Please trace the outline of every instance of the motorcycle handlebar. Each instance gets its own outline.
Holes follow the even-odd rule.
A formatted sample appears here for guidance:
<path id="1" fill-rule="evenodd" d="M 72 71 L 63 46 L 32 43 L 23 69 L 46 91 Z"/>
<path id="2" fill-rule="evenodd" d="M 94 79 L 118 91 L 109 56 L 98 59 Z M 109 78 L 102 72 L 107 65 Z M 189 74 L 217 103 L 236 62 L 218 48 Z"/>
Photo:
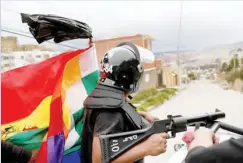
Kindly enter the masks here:
<path id="1" fill-rule="evenodd" d="M 219 128 L 224 129 L 222 130 L 227 130 L 227 131 L 241 135 L 243 135 L 243 129 L 241 128 L 239 128 L 235 126 L 227 124 L 222 122 L 218 122 L 216 121 L 210 128 L 215 134 Z"/>

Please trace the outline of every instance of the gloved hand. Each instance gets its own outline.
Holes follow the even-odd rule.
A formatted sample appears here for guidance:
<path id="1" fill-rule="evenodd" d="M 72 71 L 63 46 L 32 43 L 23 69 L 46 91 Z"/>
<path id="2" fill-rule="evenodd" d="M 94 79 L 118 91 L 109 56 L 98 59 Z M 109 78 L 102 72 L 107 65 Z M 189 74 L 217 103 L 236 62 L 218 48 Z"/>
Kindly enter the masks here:
<path id="1" fill-rule="evenodd" d="M 188 147 L 190 144 L 194 139 L 194 132 L 196 131 L 187 131 L 182 138 L 182 139 L 187 145 Z M 212 139 L 213 139 L 214 144 L 218 144 L 219 142 L 219 137 L 218 137 L 214 135 Z"/>

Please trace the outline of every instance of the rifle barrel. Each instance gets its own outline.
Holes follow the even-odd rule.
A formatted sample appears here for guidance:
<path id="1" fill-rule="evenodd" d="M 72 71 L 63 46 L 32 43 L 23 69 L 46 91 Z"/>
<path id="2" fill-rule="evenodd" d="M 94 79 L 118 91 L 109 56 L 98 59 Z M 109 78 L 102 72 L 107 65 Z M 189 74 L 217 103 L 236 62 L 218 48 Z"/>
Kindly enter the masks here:
<path id="1" fill-rule="evenodd" d="M 216 120 L 220 118 L 224 118 L 225 117 L 225 113 L 220 111 L 218 112 L 207 114 L 197 116 L 189 117 L 179 117 L 173 118 L 173 119 L 175 126 L 186 125 L 184 124 L 189 125 L 202 122 L 211 122 Z"/>

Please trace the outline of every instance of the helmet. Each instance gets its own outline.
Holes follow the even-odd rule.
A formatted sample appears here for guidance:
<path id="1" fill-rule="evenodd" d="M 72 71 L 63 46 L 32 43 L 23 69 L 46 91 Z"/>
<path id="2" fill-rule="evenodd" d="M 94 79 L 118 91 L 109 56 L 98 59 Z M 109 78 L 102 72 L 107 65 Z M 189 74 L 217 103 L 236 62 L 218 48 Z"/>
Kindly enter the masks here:
<path id="1" fill-rule="evenodd" d="M 101 62 L 101 69 L 102 75 L 103 77 L 101 81 L 105 82 L 106 80 L 111 81 L 109 85 L 117 86 L 121 88 L 126 92 L 131 93 L 135 93 L 138 89 L 141 82 L 141 78 L 144 70 L 143 71 L 143 66 L 141 63 L 139 51 L 137 47 L 134 44 L 126 42 L 120 44 L 116 47 L 108 51 L 104 56 Z"/>

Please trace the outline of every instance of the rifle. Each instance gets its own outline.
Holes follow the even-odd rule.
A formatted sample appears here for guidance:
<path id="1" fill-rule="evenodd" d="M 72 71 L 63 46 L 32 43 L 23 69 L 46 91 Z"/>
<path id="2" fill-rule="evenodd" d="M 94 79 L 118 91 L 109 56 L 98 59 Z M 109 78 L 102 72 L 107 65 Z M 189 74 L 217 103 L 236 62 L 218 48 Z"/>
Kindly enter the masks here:
<path id="1" fill-rule="evenodd" d="M 167 119 L 155 121 L 154 121 L 150 127 L 144 129 L 127 132 L 120 133 L 107 135 L 100 135 L 99 137 L 101 145 L 102 155 L 102 163 L 108 163 L 115 159 L 131 148 L 135 145 L 142 142 L 143 141 L 150 136 L 157 133 L 170 133 L 171 136 L 168 138 L 174 138 L 176 135 L 176 133 L 187 131 L 187 126 L 194 126 L 198 124 L 205 126 L 209 128 L 216 125 L 214 125 L 217 121 L 217 119 L 225 117 L 225 113 L 220 111 L 220 110 L 215 109 L 217 110 L 213 113 L 209 114 L 205 114 L 197 116 L 190 117 L 186 117 L 179 115 L 175 116 L 169 115 L 168 114 Z M 217 128 L 220 126 L 218 125 L 215 127 Z"/>

